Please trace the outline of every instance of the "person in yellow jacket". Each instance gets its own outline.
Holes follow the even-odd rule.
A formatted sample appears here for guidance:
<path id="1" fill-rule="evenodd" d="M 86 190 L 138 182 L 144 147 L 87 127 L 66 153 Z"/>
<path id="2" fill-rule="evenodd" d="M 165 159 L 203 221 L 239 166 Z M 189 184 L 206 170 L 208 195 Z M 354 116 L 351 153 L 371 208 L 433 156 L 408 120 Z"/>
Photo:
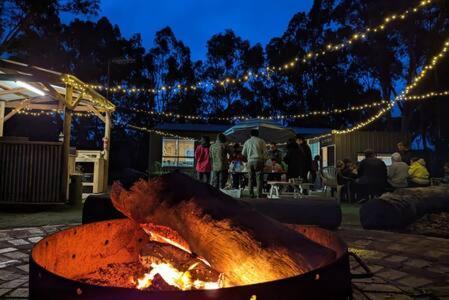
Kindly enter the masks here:
<path id="1" fill-rule="evenodd" d="M 428 186 L 430 183 L 430 175 L 426 167 L 426 163 L 424 159 L 412 158 L 411 160 L 411 164 L 409 170 L 409 179 L 410 183 L 409 186 Z"/>

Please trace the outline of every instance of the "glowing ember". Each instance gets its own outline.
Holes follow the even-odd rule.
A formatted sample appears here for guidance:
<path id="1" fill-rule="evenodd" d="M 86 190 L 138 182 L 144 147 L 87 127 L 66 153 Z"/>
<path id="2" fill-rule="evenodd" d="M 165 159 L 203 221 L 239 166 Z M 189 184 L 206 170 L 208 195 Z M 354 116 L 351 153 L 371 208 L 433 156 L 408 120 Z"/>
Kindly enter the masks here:
<path id="1" fill-rule="evenodd" d="M 178 270 L 169 263 L 152 263 L 150 273 L 146 273 L 143 278 L 137 279 L 137 283 L 136 287 L 141 290 L 150 287 L 156 275 L 159 274 L 165 282 L 172 286 L 176 287 L 181 290 L 189 290 L 193 288 L 198 289 L 216 289 L 221 287 L 221 279 L 217 282 L 207 282 L 196 279 L 197 280 L 192 280 L 191 275 L 189 271 L 195 268 L 197 264 L 192 265 L 189 269 L 183 272 Z"/>

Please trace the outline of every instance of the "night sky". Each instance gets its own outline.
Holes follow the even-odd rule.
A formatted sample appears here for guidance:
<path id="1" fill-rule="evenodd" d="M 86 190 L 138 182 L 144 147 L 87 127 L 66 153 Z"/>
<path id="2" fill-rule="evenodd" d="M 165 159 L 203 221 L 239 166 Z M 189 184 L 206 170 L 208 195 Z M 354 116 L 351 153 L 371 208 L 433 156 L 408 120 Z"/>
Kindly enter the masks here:
<path id="1" fill-rule="evenodd" d="M 92 18 L 94 20 L 104 15 L 114 24 L 118 24 L 124 36 L 128 37 L 134 33 L 141 33 L 144 45 L 147 49 L 152 46 L 155 32 L 166 26 L 170 26 L 178 39 L 181 39 L 191 50 L 193 60 L 205 58 L 207 40 L 214 34 L 222 32 L 226 29 L 232 29 L 242 38 L 250 40 L 251 44 L 260 43 L 265 46 L 270 39 L 280 35 L 286 30 L 288 23 L 294 14 L 300 11 L 309 11 L 314 0 L 167 0 L 163 1 L 159 0 L 101 0 L 101 11 L 98 17 Z"/>

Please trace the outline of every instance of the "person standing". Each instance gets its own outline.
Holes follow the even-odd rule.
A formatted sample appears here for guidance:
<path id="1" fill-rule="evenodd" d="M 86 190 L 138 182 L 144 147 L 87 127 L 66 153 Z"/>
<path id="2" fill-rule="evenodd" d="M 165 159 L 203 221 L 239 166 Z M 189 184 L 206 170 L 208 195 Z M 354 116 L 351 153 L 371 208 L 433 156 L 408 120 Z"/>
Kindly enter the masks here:
<path id="1" fill-rule="evenodd" d="M 312 167 L 312 155 L 311 150 L 306 140 L 303 136 L 298 136 L 297 138 L 297 142 L 299 146 L 299 148 L 301 152 L 300 162 L 301 166 L 301 173 L 300 175 L 303 181 L 304 182 L 308 182 L 308 175 L 310 171 L 311 173 Z"/>
<path id="2" fill-rule="evenodd" d="M 311 171 L 311 177 L 313 185 L 313 190 L 317 184 L 317 179 L 319 179 L 319 177 L 318 175 L 321 169 L 320 167 L 321 161 L 321 157 L 318 155 L 316 155 L 313 160 L 312 162 Z M 319 182 L 318 185 L 319 186 L 320 186 Z"/>
<path id="3" fill-rule="evenodd" d="M 392 155 L 391 160 L 392 158 L 392 163 L 388 168 L 388 182 L 392 188 L 406 188 L 408 185 L 409 167 L 406 163 L 402 161 L 400 153 L 397 152 Z"/>
<path id="4" fill-rule="evenodd" d="M 217 189 L 223 189 L 226 183 L 228 166 L 227 155 L 228 153 L 226 143 L 226 139 L 225 134 L 221 133 L 217 135 L 216 142 L 210 146 L 210 157 L 212 160 L 212 185 Z"/>
<path id="5" fill-rule="evenodd" d="M 232 188 L 235 189 L 239 189 L 241 184 L 241 178 L 242 172 L 244 168 L 244 158 L 241 152 L 240 146 L 239 143 L 235 143 L 233 147 L 233 151 L 230 156 L 230 169 L 232 180 Z"/>
<path id="6" fill-rule="evenodd" d="M 407 144 L 403 142 L 400 142 L 397 144 L 398 152 L 401 156 L 401 160 L 407 164 L 408 165 L 412 164 L 411 163 L 411 160 L 413 156 L 412 152 L 410 151 L 408 146 Z"/>
<path id="7" fill-rule="evenodd" d="M 196 146 L 195 153 L 196 168 L 198 180 L 205 183 L 210 183 L 211 162 L 209 150 L 210 146 L 210 138 L 207 136 L 203 136 L 200 141 L 200 145 Z"/>
<path id="8" fill-rule="evenodd" d="M 245 142 L 243 146 L 242 155 L 246 158 L 247 162 L 247 168 L 249 175 L 249 186 L 250 196 L 254 198 L 254 178 L 256 179 L 256 183 L 257 189 L 256 194 L 259 199 L 262 195 L 263 181 L 263 172 L 267 155 L 266 143 L 263 139 L 259 138 L 259 131 L 256 129 L 252 129 L 250 133 L 251 137 Z"/>
<path id="9" fill-rule="evenodd" d="M 284 161 L 287 165 L 287 178 L 290 179 L 297 178 L 301 176 L 301 168 L 300 161 L 298 158 L 302 155 L 298 145 L 293 139 L 290 139 L 287 143 L 287 152 L 284 158 Z"/>

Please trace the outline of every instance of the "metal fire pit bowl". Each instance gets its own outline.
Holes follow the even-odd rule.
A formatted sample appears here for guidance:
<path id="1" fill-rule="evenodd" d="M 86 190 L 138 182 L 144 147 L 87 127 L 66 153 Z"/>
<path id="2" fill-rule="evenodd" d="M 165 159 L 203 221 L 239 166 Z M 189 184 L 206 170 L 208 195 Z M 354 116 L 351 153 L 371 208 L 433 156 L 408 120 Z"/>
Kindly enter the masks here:
<path id="1" fill-rule="evenodd" d="M 269 299 L 347 299 L 352 295 L 351 282 L 352 276 L 350 272 L 349 259 L 350 254 L 345 243 L 332 232 L 315 227 L 307 226 L 293 226 L 296 230 L 318 243 L 334 250 L 337 254 L 335 261 L 323 267 L 304 274 L 271 282 L 211 290 L 171 291 L 142 291 L 134 289 L 98 286 L 84 283 L 71 279 L 92 272 L 111 263 L 128 263 L 138 260 L 140 244 L 146 242 L 147 236 L 136 224 L 127 219 L 121 219 L 77 226 L 51 235 L 42 240 L 34 246 L 30 259 L 30 299 L 103 299 L 164 300 L 243 299 L 247 300 L 254 299 L 260 300 Z"/>

